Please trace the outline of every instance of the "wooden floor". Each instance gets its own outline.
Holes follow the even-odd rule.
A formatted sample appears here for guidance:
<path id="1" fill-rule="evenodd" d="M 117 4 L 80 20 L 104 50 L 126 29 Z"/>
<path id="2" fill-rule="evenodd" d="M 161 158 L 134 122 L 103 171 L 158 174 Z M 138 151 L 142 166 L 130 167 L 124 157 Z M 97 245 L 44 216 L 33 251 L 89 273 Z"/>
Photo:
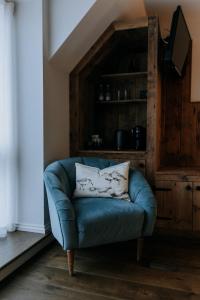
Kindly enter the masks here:
<path id="1" fill-rule="evenodd" d="M 171 300 L 200 299 L 200 242 L 187 240 L 162 238 L 159 237 L 146 241 L 144 260 L 140 266 L 136 262 L 136 246 L 135 242 L 129 242 L 90 249 L 84 249 L 77 251 L 75 264 L 76 276 L 69 278 L 66 265 L 66 255 L 58 245 L 54 243 L 10 277 L 0 286 L 0 299 L 3 300 L 62 300 L 66 299 L 73 300 L 95 300 L 118 299 L 134 299 L 141 300 L 150 299 L 155 300 L 160 299 Z"/>

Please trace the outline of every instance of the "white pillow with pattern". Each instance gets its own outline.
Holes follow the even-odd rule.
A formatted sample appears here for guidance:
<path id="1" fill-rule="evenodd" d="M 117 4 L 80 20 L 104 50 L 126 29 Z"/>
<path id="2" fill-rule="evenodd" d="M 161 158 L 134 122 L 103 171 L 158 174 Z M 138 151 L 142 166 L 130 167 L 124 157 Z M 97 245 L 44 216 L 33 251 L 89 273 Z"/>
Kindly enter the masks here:
<path id="1" fill-rule="evenodd" d="M 74 197 L 109 197 L 123 199 L 130 201 L 128 193 L 128 185 L 129 169 L 130 161 L 123 163 L 119 164 L 103 169 L 95 168 L 97 167 L 92 167 L 78 163 L 75 163 L 76 169 L 76 188 L 74 192 Z"/>

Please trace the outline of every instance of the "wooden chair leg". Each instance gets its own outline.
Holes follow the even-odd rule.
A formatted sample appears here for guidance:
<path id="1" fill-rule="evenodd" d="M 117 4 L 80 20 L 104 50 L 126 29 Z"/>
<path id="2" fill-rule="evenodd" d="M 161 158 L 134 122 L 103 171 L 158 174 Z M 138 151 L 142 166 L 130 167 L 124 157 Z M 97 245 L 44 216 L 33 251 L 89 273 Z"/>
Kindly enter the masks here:
<path id="1" fill-rule="evenodd" d="M 71 276 L 73 275 L 74 263 L 74 251 L 72 250 L 67 250 L 67 259 L 68 267 L 69 275 Z"/>
<path id="2" fill-rule="evenodd" d="M 140 262 L 141 261 L 143 248 L 144 240 L 143 238 L 138 238 L 137 241 L 137 262 Z"/>

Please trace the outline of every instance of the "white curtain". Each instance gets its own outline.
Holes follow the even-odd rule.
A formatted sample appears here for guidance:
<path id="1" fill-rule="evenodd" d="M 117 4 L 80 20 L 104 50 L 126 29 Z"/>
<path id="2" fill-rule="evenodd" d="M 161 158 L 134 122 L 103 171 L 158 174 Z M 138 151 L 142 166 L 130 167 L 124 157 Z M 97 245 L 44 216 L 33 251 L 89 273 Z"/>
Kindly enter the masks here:
<path id="1" fill-rule="evenodd" d="M 14 3 L 0 0 L 0 238 L 6 237 L 8 231 L 14 231 L 16 222 L 17 213 L 16 209 L 17 207 L 18 189 L 17 178 L 18 180 L 17 172 L 18 168 L 17 167 L 17 124 L 16 119 L 17 113 L 15 77 L 15 57 L 14 18 Z"/>

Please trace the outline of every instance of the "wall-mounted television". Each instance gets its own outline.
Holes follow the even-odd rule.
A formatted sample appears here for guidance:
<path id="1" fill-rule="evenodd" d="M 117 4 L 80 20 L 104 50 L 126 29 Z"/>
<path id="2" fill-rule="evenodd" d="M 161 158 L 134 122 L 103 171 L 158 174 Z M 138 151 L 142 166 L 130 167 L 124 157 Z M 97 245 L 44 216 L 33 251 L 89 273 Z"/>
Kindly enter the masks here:
<path id="1" fill-rule="evenodd" d="M 165 52 L 164 59 L 165 63 L 171 68 L 175 69 L 179 76 L 182 76 L 182 74 L 184 66 L 187 56 L 189 48 L 191 44 L 191 38 L 181 7 L 179 5 L 173 15 L 170 33 L 170 35 L 168 40 L 168 44 Z"/>

